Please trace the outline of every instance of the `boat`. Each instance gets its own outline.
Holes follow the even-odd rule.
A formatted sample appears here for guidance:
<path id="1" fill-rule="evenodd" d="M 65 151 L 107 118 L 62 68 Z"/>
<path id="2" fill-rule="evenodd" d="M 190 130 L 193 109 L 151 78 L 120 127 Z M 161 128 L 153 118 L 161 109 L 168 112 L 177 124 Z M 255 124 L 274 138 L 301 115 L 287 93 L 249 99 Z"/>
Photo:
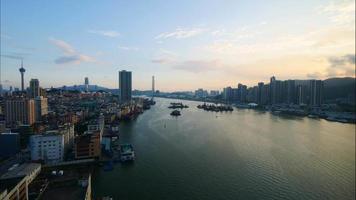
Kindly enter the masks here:
<path id="1" fill-rule="evenodd" d="M 187 108 L 190 106 L 186 105 L 182 104 L 184 103 L 178 103 L 172 102 L 168 108 L 172 109 L 176 109 L 180 108 L 179 109 Z"/>
<path id="2" fill-rule="evenodd" d="M 307 116 L 310 118 L 315 118 L 313 119 L 320 118 L 316 115 L 313 115 L 311 114 Z"/>
<path id="3" fill-rule="evenodd" d="M 175 110 L 171 112 L 170 115 L 175 116 L 180 116 L 181 115 L 180 111 L 176 110 Z"/>
<path id="4" fill-rule="evenodd" d="M 207 104 L 203 103 L 205 104 L 199 105 L 197 107 L 198 109 L 202 109 L 206 111 L 222 112 L 225 111 L 233 111 L 233 108 L 231 106 L 227 105 L 221 105 Z"/>
<path id="5" fill-rule="evenodd" d="M 133 146 L 130 144 L 123 144 L 121 145 L 120 146 L 120 160 L 123 162 L 130 161 L 134 161 L 135 159 L 135 153 L 133 149 Z"/>

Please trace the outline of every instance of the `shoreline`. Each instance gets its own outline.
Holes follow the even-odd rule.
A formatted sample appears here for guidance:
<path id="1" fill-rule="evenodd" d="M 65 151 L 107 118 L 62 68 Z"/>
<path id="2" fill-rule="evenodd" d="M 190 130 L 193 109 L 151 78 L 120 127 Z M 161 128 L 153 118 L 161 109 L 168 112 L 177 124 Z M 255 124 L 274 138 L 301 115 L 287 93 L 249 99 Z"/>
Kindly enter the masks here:
<path id="1" fill-rule="evenodd" d="M 337 122 L 345 124 L 352 124 L 356 125 L 356 119 L 355 121 L 351 121 L 347 119 L 343 118 L 338 118 L 334 116 L 330 116 L 326 115 L 327 116 L 322 116 L 305 111 L 303 111 L 307 113 L 299 114 L 288 111 L 278 110 L 279 109 L 274 110 L 258 107 L 250 107 L 246 104 L 239 104 L 245 106 L 243 107 L 239 107 L 239 106 L 235 104 L 231 104 L 234 108 L 243 109 L 251 109 L 257 111 L 261 111 L 268 112 L 274 115 L 283 115 L 287 116 L 306 117 L 312 119 L 323 119 L 330 122 Z M 194 99 L 184 98 L 170 97 L 158 96 L 155 98 L 162 98 L 169 99 L 182 100 L 199 102 L 210 103 L 214 103 L 227 104 L 227 103 L 219 101 L 208 100 Z M 340 115 L 343 112 L 339 112 Z M 353 114 L 356 115 L 356 113 Z"/>

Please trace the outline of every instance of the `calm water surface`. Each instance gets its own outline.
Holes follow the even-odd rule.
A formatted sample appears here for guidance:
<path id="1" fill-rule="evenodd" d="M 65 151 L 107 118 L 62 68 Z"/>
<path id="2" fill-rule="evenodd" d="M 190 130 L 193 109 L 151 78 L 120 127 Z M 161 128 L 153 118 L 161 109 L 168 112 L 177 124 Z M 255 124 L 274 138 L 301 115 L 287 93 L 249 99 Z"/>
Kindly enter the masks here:
<path id="1" fill-rule="evenodd" d="M 100 169 L 94 175 L 93 187 L 95 197 L 109 195 L 117 199 L 152 199 L 156 200 L 173 199 L 227 199 L 231 200 L 242 199 L 355 199 L 355 125 L 305 118 L 276 116 L 266 112 L 260 112 L 252 110 L 239 109 L 229 113 L 206 112 L 195 107 L 200 103 L 189 101 L 181 101 L 191 107 L 182 111 L 182 117 L 170 117 L 169 103 L 176 100 L 156 98 L 157 104 L 140 116 L 134 121 L 121 124 L 120 137 L 122 143 L 133 143 L 137 157 L 134 165 L 116 165 L 113 171 L 105 172 Z"/>

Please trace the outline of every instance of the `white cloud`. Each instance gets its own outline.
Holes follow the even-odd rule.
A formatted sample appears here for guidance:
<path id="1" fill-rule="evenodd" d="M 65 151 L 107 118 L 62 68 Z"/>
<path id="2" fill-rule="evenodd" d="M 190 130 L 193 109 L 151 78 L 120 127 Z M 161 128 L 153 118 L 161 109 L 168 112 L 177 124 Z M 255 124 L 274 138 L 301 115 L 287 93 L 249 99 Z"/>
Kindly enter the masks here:
<path id="1" fill-rule="evenodd" d="M 116 31 L 112 30 L 90 30 L 87 32 L 91 33 L 104 36 L 113 38 L 116 37 L 120 36 L 120 33 Z"/>
<path id="2" fill-rule="evenodd" d="M 63 54 L 72 55 L 70 54 L 75 54 L 76 52 L 73 47 L 69 44 L 62 40 L 55 39 L 53 38 L 49 38 L 50 42 L 59 48 L 65 53 Z"/>
<path id="3" fill-rule="evenodd" d="M 165 64 L 169 64 L 173 63 L 177 60 L 178 56 L 177 54 L 171 51 L 164 49 L 159 49 L 155 54 L 154 58 L 150 61 L 154 63 Z"/>
<path id="4" fill-rule="evenodd" d="M 93 57 L 79 53 L 75 50 L 73 46 L 62 40 L 51 38 L 48 40 L 62 51 L 64 55 L 57 58 L 53 61 L 57 64 L 71 64 L 71 63 L 75 64 L 79 64 L 82 62 L 94 62 L 95 60 Z"/>
<path id="5" fill-rule="evenodd" d="M 354 26 L 355 18 L 355 1 L 344 1 L 340 2 L 332 2 L 325 6 L 322 6 L 318 8 L 318 12 L 321 14 L 326 14 L 332 22 L 338 23 L 341 24 L 347 24 L 352 23 Z"/>
<path id="6" fill-rule="evenodd" d="M 162 33 L 155 37 L 155 39 L 169 39 L 167 38 L 183 39 L 193 37 L 198 35 L 206 31 L 204 30 L 206 29 L 198 28 L 193 28 L 187 29 L 189 28 L 177 28 L 176 30 L 172 32 L 168 32 Z"/>

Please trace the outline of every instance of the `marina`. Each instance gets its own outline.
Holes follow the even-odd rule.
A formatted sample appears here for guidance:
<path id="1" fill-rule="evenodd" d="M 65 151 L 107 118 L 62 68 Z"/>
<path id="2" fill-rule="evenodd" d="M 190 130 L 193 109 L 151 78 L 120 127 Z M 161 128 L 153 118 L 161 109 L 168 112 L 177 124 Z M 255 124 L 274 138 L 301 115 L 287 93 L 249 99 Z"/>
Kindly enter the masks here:
<path id="1" fill-rule="evenodd" d="M 186 101 L 181 101 L 190 107 L 184 110 L 182 117 L 170 117 L 168 107 L 170 99 L 155 98 L 156 105 L 132 121 L 120 123 L 120 144 L 130 144 L 134 146 L 135 155 L 140 157 L 135 159 L 134 164 L 114 164 L 114 169 L 110 171 L 98 170 L 93 176 L 93 193 L 95 197 L 111 196 L 115 199 L 201 199 L 205 200 L 222 199 L 228 200 L 245 199 L 355 199 L 355 169 L 353 164 L 355 160 L 355 125 L 331 122 L 323 119 L 283 115 L 277 115 L 252 109 L 242 109 L 236 108 L 234 112 L 203 112 L 197 108 L 200 102 Z"/>

